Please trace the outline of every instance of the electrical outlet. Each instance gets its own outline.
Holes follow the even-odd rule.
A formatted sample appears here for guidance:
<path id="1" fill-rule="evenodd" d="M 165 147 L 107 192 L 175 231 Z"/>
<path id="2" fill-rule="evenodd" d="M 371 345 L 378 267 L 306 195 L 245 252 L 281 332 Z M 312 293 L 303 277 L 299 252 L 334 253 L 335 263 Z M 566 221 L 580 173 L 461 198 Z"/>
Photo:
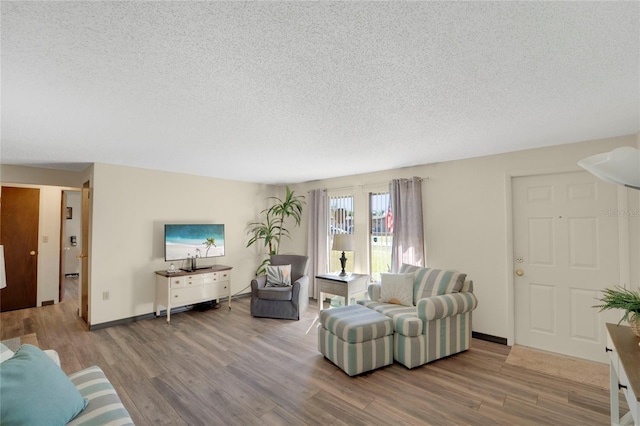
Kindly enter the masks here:
<path id="1" fill-rule="evenodd" d="M 108 291 L 104 291 L 102 295 L 103 296 L 103 300 L 109 300 L 109 293 Z"/>
<path id="2" fill-rule="evenodd" d="M 42 238 L 42 242 L 44 243 L 48 243 L 49 241 L 49 237 L 47 236 L 43 236 Z"/>

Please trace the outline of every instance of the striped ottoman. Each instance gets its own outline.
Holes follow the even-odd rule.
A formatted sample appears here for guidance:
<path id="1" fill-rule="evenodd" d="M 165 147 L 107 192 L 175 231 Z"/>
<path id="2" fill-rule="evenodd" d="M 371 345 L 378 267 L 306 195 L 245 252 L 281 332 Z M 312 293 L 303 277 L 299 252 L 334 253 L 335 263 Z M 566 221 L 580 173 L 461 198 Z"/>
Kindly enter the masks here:
<path id="1" fill-rule="evenodd" d="M 350 305 L 343 307 L 330 309 L 321 311 L 318 333 L 318 350 L 327 358 L 351 376 L 376 369 L 393 363 L 393 325 L 391 319 L 381 314 L 360 305 Z"/>

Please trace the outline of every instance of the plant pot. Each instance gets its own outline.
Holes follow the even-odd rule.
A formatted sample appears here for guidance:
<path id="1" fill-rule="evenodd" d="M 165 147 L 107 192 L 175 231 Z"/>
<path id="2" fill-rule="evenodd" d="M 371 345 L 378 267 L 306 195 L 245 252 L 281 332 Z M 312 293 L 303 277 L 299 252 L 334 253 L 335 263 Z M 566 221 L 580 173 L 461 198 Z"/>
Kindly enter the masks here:
<path id="1" fill-rule="evenodd" d="M 636 313 L 634 313 L 629 315 L 629 324 L 632 331 L 636 336 L 640 337 L 640 314 Z"/>

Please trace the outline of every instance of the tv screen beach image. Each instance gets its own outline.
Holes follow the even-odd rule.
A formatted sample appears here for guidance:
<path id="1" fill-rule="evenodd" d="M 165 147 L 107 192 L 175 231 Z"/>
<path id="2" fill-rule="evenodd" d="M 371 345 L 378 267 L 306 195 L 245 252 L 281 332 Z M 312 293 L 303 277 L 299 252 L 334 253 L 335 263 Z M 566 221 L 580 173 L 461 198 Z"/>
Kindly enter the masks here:
<path id="1" fill-rule="evenodd" d="M 187 259 L 193 257 L 203 258 L 224 256 L 224 225 L 176 225 L 165 225 L 165 261 Z"/>

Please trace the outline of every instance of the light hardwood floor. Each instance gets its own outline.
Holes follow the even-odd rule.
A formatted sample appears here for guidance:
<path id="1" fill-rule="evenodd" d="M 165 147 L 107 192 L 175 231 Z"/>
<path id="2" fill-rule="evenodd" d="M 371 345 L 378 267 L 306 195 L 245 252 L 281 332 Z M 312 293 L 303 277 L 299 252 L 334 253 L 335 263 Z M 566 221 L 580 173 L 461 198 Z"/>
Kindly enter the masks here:
<path id="1" fill-rule="evenodd" d="M 249 298 L 233 299 L 231 312 L 226 307 L 202 312 L 192 311 L 176 314 L 168 326 L 164 317 L 89 332 L 82 320 L 77 317 L 77 284 L 75 279 L 67 279 L 62 304 L 0 313 L 1 339 L 36 333 L 40 348 L 58 350 L 65 373 L 70 373 L 95 364 L 102 368 L 113 383 L 137 425 L 174 424 L 207 425 L 230 424 L 245 425 L 316 424 L 320 425 L 459 424 L 486 425 L 604 425 L 609 423 L 609 400 L 608 391 L 515 368 L 505 364 L 510 347 L 474 339 L 471 350 L 412 370 L 397 364 L 351 378 L 318 353 L 316 339 L 318 334 L 312 325 L 317 306 L 313 303 L 302 321 L 292 321 L 252 318 L 249 313 Z"/>

